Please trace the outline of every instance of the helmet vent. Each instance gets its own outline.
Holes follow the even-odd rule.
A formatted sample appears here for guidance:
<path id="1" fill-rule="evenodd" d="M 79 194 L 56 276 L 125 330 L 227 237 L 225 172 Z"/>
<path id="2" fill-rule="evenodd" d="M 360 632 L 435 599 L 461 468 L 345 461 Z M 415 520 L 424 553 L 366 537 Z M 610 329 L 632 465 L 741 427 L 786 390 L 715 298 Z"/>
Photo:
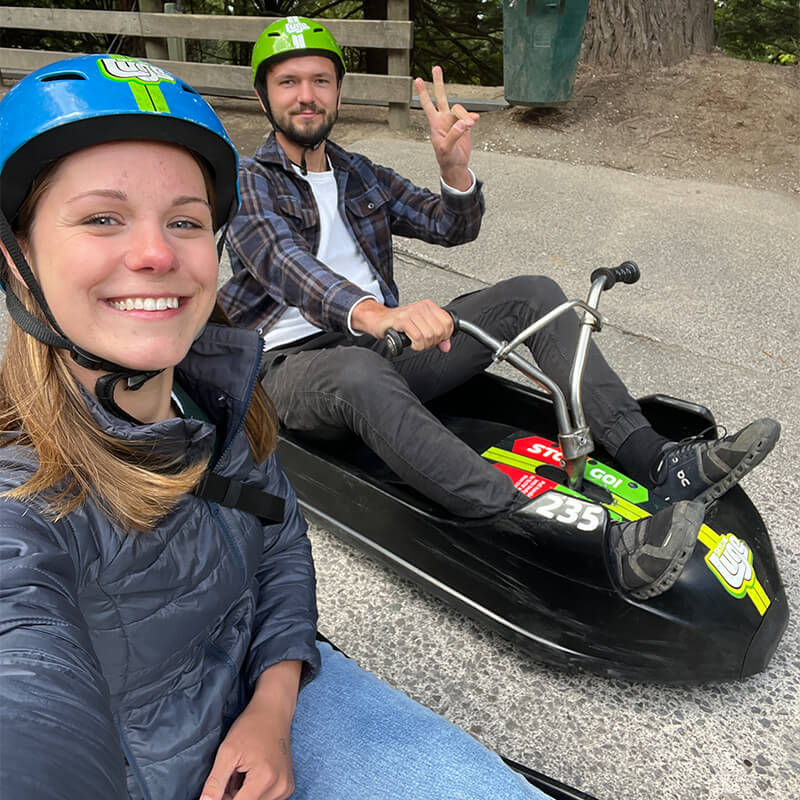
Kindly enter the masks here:
<path id="1" fill-rule="evenodd" d="M 40 82 L 48 82 L 60 80 L 86 80 L 87 78 L 82 74 L 75 72 L 65 72 L 51 75 L 47 75 L 40 78 Z"/>
<path id="2" fill-rule="evenodd" d="M 272 37 L 279 37 L 283 34 L 282 33 L 277 31 L 272 31 L 274 32 L 270 32 L 268 35 Z"/>
<path id="3" fill-rule="evenodd" d="M 196 94 L 194 95 L 199 95 L 199 93 L 191 86 L 187 84 L 183 83 L 181 85 L 183 90 L 189 93 Z"/>

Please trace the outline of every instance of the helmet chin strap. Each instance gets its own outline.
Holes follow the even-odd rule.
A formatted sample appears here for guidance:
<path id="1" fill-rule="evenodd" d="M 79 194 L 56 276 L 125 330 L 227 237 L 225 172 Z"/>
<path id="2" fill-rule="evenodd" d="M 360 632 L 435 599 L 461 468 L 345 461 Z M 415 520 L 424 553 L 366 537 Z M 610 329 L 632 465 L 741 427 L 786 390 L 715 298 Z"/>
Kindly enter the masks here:
<path id="1" fill-rule="evenodd" d="M 302 176 L 306 176 L 308 172 L 306 161 L 306 154 L 309 149 L 315 151 L 319 149 L 327 137 L 327 133 L 329 132 L 330 128 L 329 128 L 324 137 L 315 144 L 306 146 L 302 148 L 300 167 Z"/>
<path id="2" fill-rule="evenodd" d="M 24 305 L 8 286 L 3 287 L 6 297 L 6 306 L 11 317 L 22 330 L 44 344 L 69 351 L 73 359 L 84 368 L 107 373 L 98 378 L 95 385 L 95 394 L 105 410 L 133 424 L 143 424 L 118 406 L 114 399 L 114 390 L 121 380 L 126 380 L 126 390 L 136 391 L 148 380 L 164 370 L 134 370 L 96 356 L 84 350 L 69 340 L 54 318 L 40 286 L 27 262 L 3 212 L 0 209 L 0 237 L 20 275 L 51 327 L 49 328 L 27 310 Z"/>

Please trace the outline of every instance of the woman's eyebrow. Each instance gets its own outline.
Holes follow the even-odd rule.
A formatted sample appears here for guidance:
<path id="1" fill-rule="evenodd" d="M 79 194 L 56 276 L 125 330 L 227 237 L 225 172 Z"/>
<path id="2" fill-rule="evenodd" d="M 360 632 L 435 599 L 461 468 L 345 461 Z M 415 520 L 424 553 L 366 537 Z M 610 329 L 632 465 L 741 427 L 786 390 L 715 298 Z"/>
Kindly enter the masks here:
<path id="1" fill-rule="evenodd" d="M 119 190 L 107 189 L 93 189 L 81 193 L 69 199 L 67 202 L 72 203 L 90 196 L 97 196 L 124 201 L 128 199 L 126 193 Z"/>
<path id="2" fill-rule="evenodd" d="M 124 191 L 109 189 L 93 189 L 81 193 L 71 198 L 66 202 L 73 203 L 87 197 L 102 197 L 124 201 L 128 199 L 127 195 Z M 172 203 L 173 206 L 179 206 L 198 202 L 210 207 L 210 203 L 206 198 L 198 196 L 181 195 L 174 199 Z"/>
<path id="3" fill-rule="evenodd" d="M 200 202 L 210 208 L 210 202 L 205 198 L 197 196 L 191 196 L 185 195 L 177 197 L 173 200 L 172 205 L 177 206 Z"/>

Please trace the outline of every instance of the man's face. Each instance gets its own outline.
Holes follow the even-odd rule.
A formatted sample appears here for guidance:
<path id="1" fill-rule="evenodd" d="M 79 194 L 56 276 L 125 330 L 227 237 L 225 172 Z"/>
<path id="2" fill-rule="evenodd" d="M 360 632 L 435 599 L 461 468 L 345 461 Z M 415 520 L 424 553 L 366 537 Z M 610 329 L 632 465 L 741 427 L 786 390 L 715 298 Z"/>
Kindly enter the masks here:
<path id="1" fill-rule="evenodd" d="M 323 56 L 301 56 L 280 62 L 267 71 L 266 88 L 273 117 L 286 136 L 302 146 L 313 146 L 327 137 L 337 118 L 340 101 L 336 69 L 331 59 Z"/>

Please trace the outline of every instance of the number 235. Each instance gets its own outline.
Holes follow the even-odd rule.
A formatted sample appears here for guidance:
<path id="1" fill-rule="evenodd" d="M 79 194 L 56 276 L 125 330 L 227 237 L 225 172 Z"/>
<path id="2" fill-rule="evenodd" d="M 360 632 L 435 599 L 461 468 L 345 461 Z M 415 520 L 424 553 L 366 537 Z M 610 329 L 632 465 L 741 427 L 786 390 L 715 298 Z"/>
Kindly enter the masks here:
<path id="1" fill-rule="evenodd" d="M 536 513 L 544 517 L 568 524 L 575 524 L 578 529 L 584 531 L 594 530 L 602 524 L 604 517 L 604 511 L 602 507 L 585 503 L 576 499 L 553 492 L 548 497 L 544 498 L 536 508 Z"/>

